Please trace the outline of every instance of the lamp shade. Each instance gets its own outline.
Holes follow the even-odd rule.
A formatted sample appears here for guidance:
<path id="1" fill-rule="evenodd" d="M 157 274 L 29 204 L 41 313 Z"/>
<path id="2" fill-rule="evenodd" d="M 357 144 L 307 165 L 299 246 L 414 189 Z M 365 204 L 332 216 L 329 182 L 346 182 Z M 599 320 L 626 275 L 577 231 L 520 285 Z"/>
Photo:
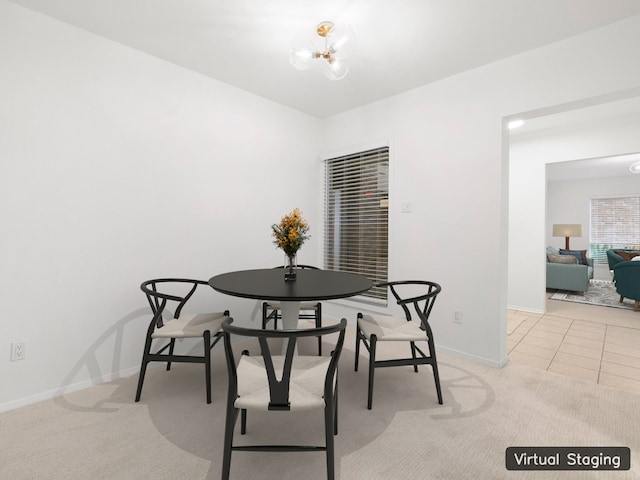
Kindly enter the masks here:
<path id="1" fill-rule="evenodd" d="M 581 224 L 553 224 L 553 231 L 552 235 L 555 237 L 582 237 L 582 228 Z"/>

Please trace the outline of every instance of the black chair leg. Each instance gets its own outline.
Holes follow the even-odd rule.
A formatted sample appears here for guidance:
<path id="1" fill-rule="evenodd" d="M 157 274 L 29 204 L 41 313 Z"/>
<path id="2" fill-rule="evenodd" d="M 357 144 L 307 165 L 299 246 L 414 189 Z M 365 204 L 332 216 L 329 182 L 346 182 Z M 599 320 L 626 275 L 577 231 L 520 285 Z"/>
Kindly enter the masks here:
<path id="1" fill-rule="evenodd" d="M 370 340 L 370 346 L 369 351 L 370 355 L 369 364 L 368 392 L 368 403 L 367 407 L 370 411 L 372 408 L 372 401 L 374 381 L 375 362 L 375 358 L 377 338 L 376 335 L 371 335 Z"/>
<path id="2" fill-rule="evenodd" d="M 204 343 L 204 360 L 205 364 L 206 386 L 206 394 L 207 404 L 210 404 L 212 400 L 211 389 L 211 367 L 210 354 L 211 350 L 210 331 L 208 330 L 203 333 Z"/>
<path id="3" fill-rule="evenodd" d="M 263 330 L 266 328 L 267 320 L 267 304 L 264 302 L 263 301 L 262 308 L 262 328 Z"/>
<path id="4" fill-rule="evenodd" d="M 320 328 L 322 326 L 321 315 L 321 305 L 320 303 L 316 305 L 315 312 L 315 324 L 316 328 Z M 318 355 L 321 356 L 322 354 L 322 338 L 323 337 L 319 336 L 317 337 L 318 341 Z"/>
<path id="5" fill-rule="evenodd" d="M 360 345 L 361 339 L 361 334 L 360 329 L 356 324 L 356 337 L 355 354 L 354 367 L 354 371 L 358 372 L 359 360 Z"/>
<path id="6" fill-rule="evenodd" d="M 437 392 L 438 402 L 441 406 L 443 403 L 442 394 L 441 390 L 439 377 L 437 365 L 435 362 L 432 366 L 433 367 L 433 371 L 436 388 Z"/>
<path id="7" fill-rule="evenodd" d="M 322 354 L 322 337 L 320 336 L 317 337 L 318 343 L 318 355 L 321 356 Z M 316 328 L 320 328 L 321 326 L 321 321 L 320 319 L 316 317 L 315 324 Z"/>
<path id="8" fill-rule="evenodd" d="M 336 384 L 334 394 L 334 435 L 338 435 L 338 385 L 336 381 Z"/>
<path id="9" fill-rule="evenodd" d="M 148 363 L 145 358 L 143 359 L 139 375 L 139 379 L 135 398 L 135 402 L 139 402 L 140 398 L 146 370 Z M 145 356 L 146 358 L 146 353 Z"/>
<path id="10" fill-rule="evenodd" d="M 411 345 L 412 357 L 415 362 L 416 359 L 416 349 L 415 342 L 411 341 L 410 344 Z M 418 373 L 418 365 L 416 364 L 414 364 L 414 372 Z"/>
<path id="11" fill-rule="evenodd" d="M 327 480 L 334 480 L 335 476 L 334 467 L 334 435 L 333 428 L 335 417 L 333 407 L 333 402 L 329 402 L 325 407 L 325 430 L 326 452 L 327 476 Z"/>
<path id="12" fill-rule="evenodd" d="M 434 343 L 430 338 L 428 345 L 430 350 L 430 354 L 433 360 L 432 366 L 434 377 L 437 394 L 439 404 L 443 404 L 442 394 L 436 358 L 435 353 L 435 348 Z"/>
<path id="13" fill-rule="evenodd" d="M 232 450 L 234 429 L 238 414 L 238 410 L 233 407 L 231 403 L 227 407 L 228 411 L 227 412 L 225 426 L 225 434 L 223 451 L 222 480 L 228 480 L 230 475 L 230 469 Z"/>
<path id="14" fill-rule="evenodd" d="M 136 393 L 135 402 L 138 402 L 140 399 L 142 389 L 147 367 L 148 363 L 147 357 L 150 352 L 152 341 L 149 333 L 145 342 L 145 348 L 142 361 L 139 375 L 139 379 Z"/>
<path id="15" fill-rule="evenodd" d="M 169 357 L 173 356 L 175 344 L 175 338 L 172 338 L 170 341 L 169 353 L 168 354 Z M 170 359 L 167 363 L 167 365 L 166 370 L 169 371 L 171 367 L 171 362 Z"/>
<path id="16" fill-rule="evenodd" d="M 271 313 L 268 313 L 268 307 L 266 302 L 264 302 L 262 308 L 262 327 L 263 331 L 266 328 L 269 321 L 272 320 L 274 321 L 274 330 L 277 330 L 278 310 L 274 308 Z"/>

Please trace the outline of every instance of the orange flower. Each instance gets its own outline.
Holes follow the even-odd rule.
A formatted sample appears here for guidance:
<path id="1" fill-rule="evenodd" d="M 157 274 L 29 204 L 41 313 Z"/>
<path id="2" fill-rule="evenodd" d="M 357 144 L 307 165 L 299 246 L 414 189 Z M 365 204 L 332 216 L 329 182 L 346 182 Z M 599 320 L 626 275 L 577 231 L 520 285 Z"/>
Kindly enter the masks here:
<path id="1" fill-rule="evenodd" d="M 281 249 L 289 256 L 295 255 L 305 241 L 310 237 L 307 233 L 309 229 L 308 223 L 303 218 L 299 209 L 295 208 L 292 212 L 282 218 L 279 224 L 272 225 L 272 234 L 275 239 L 274 244 Z"/>

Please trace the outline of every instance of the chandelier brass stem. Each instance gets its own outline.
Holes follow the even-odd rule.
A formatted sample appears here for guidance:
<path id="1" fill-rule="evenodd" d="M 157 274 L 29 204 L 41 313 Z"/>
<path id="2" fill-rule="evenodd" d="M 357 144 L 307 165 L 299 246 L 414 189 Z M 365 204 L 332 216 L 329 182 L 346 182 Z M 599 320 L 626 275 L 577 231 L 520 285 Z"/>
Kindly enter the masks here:
<path id="1" fill-rule="evenodd" d="M 316 58 L 323 58 L 329 61 L 333 60 L 334 57 L 332 55 L 328 50 L 323 51 L 325 52 L 316 52 Z"/>

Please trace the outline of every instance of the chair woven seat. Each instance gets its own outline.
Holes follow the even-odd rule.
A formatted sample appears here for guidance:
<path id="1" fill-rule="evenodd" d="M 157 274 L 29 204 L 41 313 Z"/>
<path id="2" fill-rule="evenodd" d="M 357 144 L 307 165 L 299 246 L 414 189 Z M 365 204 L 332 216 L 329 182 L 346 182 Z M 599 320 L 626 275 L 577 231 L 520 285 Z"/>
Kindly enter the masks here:
<path id="1" fill-rule="evenodd" d="M 293 360 L 289 390 L 290 411 L 310 410 L 316 408 L 324 408 L 325 404 L 323 396 L 325 376 L 330 362 L 330 357 L 307 356 L 295 356 Z M 269 383 L 263 357 L 242 356 L 237 368 L 238 376 L 238 397 L 234 404 L 236 408 L 251 410 L 268 410 L 270 399 Z M 273 356 L 272 359 L 277 379 L 282 377 L 285 356 Z"/>
<path id="2" fill-rule="evenodd" d="M 358 326 L 367 339 L 369 341 L 372 335 L 376 335 L 378 341 L 424 341 L 426 338 L 424 332 L 416 322 L 409 322 L 404 318 L 400 318 L 389 316 L 380 316 L 365 315 L 357 320 Z"/>
<path id="3" fill-rule="evenodd" d="M 187 314 L 183 315 L 179 318 L 167 321 L 161 328 L 157 328 L 153 333 L 151 338 L 193 338 L 202 337 L 204 331 L 209 330 L 212 336 L 216 334 L 220 331 L 222 323 L 225 317 L 223 313 L 207 313 L 205 314 Z"/>

